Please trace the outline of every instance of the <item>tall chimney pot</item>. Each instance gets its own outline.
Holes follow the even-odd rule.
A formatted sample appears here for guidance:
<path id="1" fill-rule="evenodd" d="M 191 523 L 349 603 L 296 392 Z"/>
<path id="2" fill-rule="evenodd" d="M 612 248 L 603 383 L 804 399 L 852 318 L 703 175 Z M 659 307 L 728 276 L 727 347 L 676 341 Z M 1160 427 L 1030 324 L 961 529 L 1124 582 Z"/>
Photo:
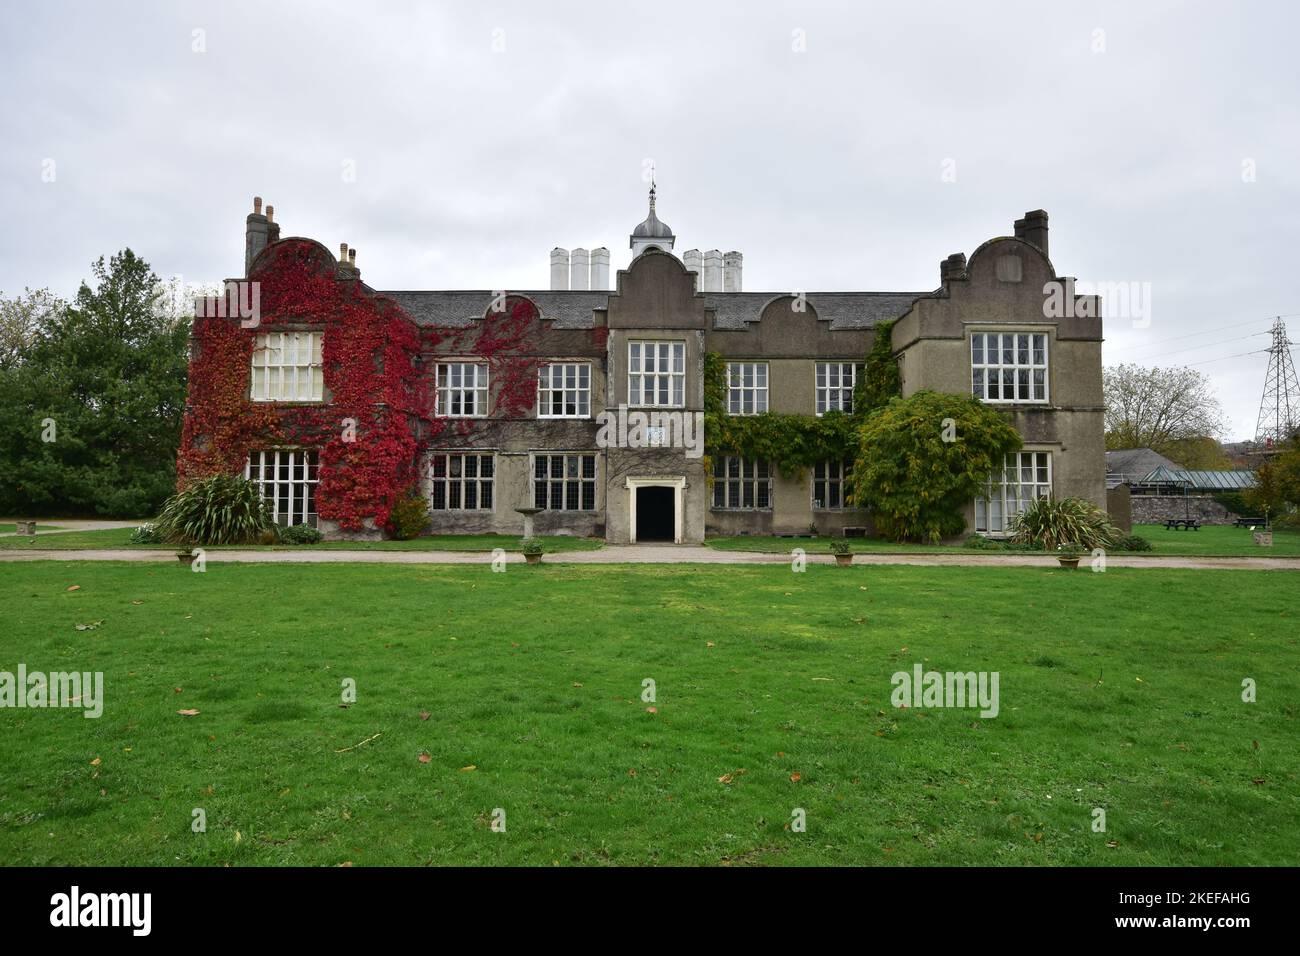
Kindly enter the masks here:
<path id="1" fill-rule="evenodd" d="M 567 290 L 569 286 L 570 255 L 567 249 L 556 247 L 551 250 L 550 257 L 550 290 Z"/>

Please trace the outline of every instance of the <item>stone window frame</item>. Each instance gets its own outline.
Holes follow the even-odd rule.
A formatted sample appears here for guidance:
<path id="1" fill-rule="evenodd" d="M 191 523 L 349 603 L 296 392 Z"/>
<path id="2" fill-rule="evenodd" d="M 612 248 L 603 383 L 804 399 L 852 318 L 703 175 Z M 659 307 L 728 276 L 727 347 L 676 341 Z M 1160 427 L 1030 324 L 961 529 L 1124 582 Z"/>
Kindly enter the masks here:
<path id="1" fill-rule="evenodd" d="M 628 341 L 628 406 L 635 408 L 685 408 L 686 364 L 686 341 L 682 339 L 636 339 Z M 666 348 L 669 368 L 665 371 L 658 368 L 649 372 L 643 371 L 647 347 L 653 351 L 657 366 L 661 365 L 662 353 Z M 661 380 L 665 380 L 668 388 L 668 402 L 658 401 Z M 649 393 L 653 400 L 646 401 L 645 379 L 654 380 Z M 675 349 L 680 349 L 680 370 L 673 367 L 678 364 Z M 633 366 L 634 348 L 636 351 L 636 367 Z"/>
<path id="2" fill-rule="evenodd" d="M 727 381 L 728 385 L 727 408 L 728 415 L 739 416 L 751 416 L 769 411 L 770 385 L 770 367 L 767 361 L 727 360 Z M 744 372 L 747 368 L 752 370 L 751 384 L 746 385 L 744 381 Z M 744 411 L 744 399 L 750 397 L 751 411 Z M 733 370 L 739 370 L 739 381 L 735 380 Z M 762 384 L 758 384 L 761 376 Z"/>
<path id="3" fill-rule="evenodd" d="M 853 395 L 859 375 L 863 367 L 863 363 L 850 361 L 826 361 L 815 361 L 814 374 L 815 400 L 815 413 L 818 418 L 828 411 L 840 411 L 851 415 L 853 408 Z M 830 384 L 832 367 L 835 372 L 836 384 Z M 837 396 L 840 405 L 833 407 L 832 396 Z M 845 369 L 848 369 L 848 384 L 844 383 Z"/>
<path id="4" fill-rule="evenodd" d="M 852 510 L 845 502 L 845 488 L 851 471 L 852 459 L 839 460 L 830 460 L 818 462 L 812 467 L 812 478 L 810 482 L 812 507 L 813 511 L 837 511 Z M 834 488 L 839 503 L 834 505 L 825 503 L 831 488 Z M 818 497 L 818 485 L 826 485 L 822 490 L 822 498 Z M 834 475 L 830 474 L 830 466 L 834 466 L 838 473 Z"/>
<path id="5" fill-rule="evenodd" d="M 443 449 L 431 452 L 428 459 L 426 475 L 429 486 L 428 500 L 430 511 L 495 512 L 496 497 L 495 490 L 495 480 L 497 472 L 495 451 Z M 466 490 L 472 483 L 476 505 L 471 508 L 465 507 Z M 466 459 L 475 459 L 473 476 L 467 474 Z M 453 474 L 453 459 L 460 459 L 460 474 Z M 490 468 L 491 475 L 483 476 L 483 465 L 486 460 Z M 439 458 L 443 463 L 442 475 L 436 473 Z M 488 505 L 483 504 L 485 490 L 490 501 Z M 454 507 L 451 503 L 454 496 L 458 502 Z M 439 487 L 443 490 L 440 496 L 436 493 Z M 453 488 L 457 491 L 453 497 Z"/>
<path id="6" fill-rule="evenodd" d="M 993 329 L 971 330 L 970 337 L 971 393 L 985 403 L 1007 405 L 1044 405 L 1050 403 L 1050 335 L 1042 329 Z M 991 373 L 997 373 L 999 397 L 990 398 Z M 989 347 L 990 336 L 998 336 L 996 352 L 992 353 Z M 1011 398 L 1001 397 L 1007 386 L 1012 386 L 1016 394 Z M 1023 350 L 1019 339 L 1022 335 L 1029 340 Z M 1009 349 L 1002 339 L 1007 336 L 1013 337 Z M 1027 389 L 1030 397 L 1021 398 L 1022 388 Z M 990 354 L 996 354 L 996 361 L 989 361 Z M 1036 341 L 1041 339 L 1041 349 Z M 1036 396 L 1041 389 L 1041 398 Z M 1041 362 L 1037 357 L 1041 351 Z"/>
<path id="7" fill-rule="evenodd" d="M 596 513 L 600 470 L 599 453 L 595 451 L 574 451 L 536 450 L 531 453 L 530 470 L 533 506 L 547 511 L 589 513 Z M 576 492 L 578 505 L 574 507 L 569 506 L 569 493 L 571 489 Z M 556 459 L 562 459 L 562 475 L 556 476 L 553 472 Z M 560 507 L 553 506 L 556 485 L 561 489 Z M 576 461 L 576 474 L 571 477 L 568 473 L 570 460 Z M 545 461 L 547 474 L 543 476 L 538 474 L 538 463 Z M 589 476 L 586 467 L 589 459 L 591 467 Z M 586 506 L 588 491 L 590 496 L 590 507 Z"/>
<path id="8" fill-rule="evenodd" d="M 1012 519 L 1019 514 L 1035 499 L 1052 496 L 1053 480 L 1053 456 L 1051 450 L 1030 448 L 1006 455 L 1001 472 L 990 476 L 983 495 L 976 497 L 974 504 L 974 525 L 976 533 L 991 537 L 1005 537 L 1009 535 Z M 993 506 L 996 502 L 998 514 L 995 521 L 993 515 Z"/>
<path id="9" fill-rule="evenodd" d="M 277 446 L 269 448 L 250 450 L 245 462 L 244 477 L 258 486 L 264 500 L 268 502 L 274 522 L 284 528 L 298 524 L 318 525 L 317 498 L 319 479 L 319 449 L 296 446 Z M 282 467 L 288 470 L 288 478 L 281 478 Z M 279 493 L 282 488 L 288 492 L 283 496 Z"/>
<path id="10" fill-rule="evenodd" d="M 713 484 L 711 511 L 769 511 L 773 509 L 772 467 L 768 461 L 761 459 L 751 459 L 735 455 L 719 455 L 714 458 Z M 759 503 L 765 498 L 765 503 Z"/>
<path id="11" fill-rule="evenodd" d="M 256 402 L 324 402 L 322 350 L 324 333 L 318 330 L 287 330 L 256 333 L 250 365 L 250 400 Z M 293 393 L 286 396 L 286 386 Z M 308 394 L 302 396 L 303 386 Z"/>
<path id="12" fill-rule="evenodd" d="M 435 415 L 448 418 L 488 418 L 490 397 L 488 362 L 472 359 L 439 359 L 435 364 Z M 461 381 L 459 385 L 444 381 L 444 368 L 449 379 L 454 379 L 453 367 L 458 369 Z M 465 385 L 465 369 L 475 369 L 473 385 Z M 474 411 L 468 415 L 463 411 L 467 397 L 471 397 L 474 404 Z M 462 411 L 456 412 L 450 411 L 458 397 Z"/>
<path id="13" fill-rule="evenodd" d="M 592 398 L 593 374 L 592 363 L 588 361 L 561 361 L 543 362 L 538 370 L 537 393 L 537 418 L 542 419 L 590 419 L 592 415 Z M 568 408 L 571 393 L 575 412 L 571 414 L 566 411 L 558 414 L 545 410 L 553 406 L 553 399 L 556 394 L 560 395 L 561 408 Z M 570 367 L 575 370 L 574 385 L 570 388 L 567 381 L 567 371 Z M 555 372 L 557 368 L 561 370 L 560 387 L 555 388 Z M 543 387 L 543 372 L 546 376 L 546 387 Z M 585 387 L 582 383 L 584 371 L 586 380 Z"/>

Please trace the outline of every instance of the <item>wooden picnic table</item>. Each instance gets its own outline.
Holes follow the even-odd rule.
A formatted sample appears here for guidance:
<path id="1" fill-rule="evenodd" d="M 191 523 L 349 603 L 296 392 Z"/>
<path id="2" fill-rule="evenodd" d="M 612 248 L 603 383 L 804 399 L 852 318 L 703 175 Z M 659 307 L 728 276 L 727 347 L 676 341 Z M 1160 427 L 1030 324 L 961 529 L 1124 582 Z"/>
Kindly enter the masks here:
<path id="1" fill-rule="evenodd" d="M 1165 530 L 1199 530 L 1200 524 L 1199 519 L 1168 519 L 1165 523 Z"/>

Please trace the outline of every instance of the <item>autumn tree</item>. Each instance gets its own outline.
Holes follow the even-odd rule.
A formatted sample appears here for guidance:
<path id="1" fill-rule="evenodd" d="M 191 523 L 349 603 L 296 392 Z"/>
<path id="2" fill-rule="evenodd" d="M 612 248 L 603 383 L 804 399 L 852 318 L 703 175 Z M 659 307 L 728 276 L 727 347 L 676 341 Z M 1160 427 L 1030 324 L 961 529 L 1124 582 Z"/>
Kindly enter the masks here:
<path id="1" fill-rule="evenodd" d="M 1188 458 L 1204 455 L 1202 439 L 1215 439 L 1224 429 L 1223 413 L 1209 380 L 1202 372 L 1189 368 L 1147 368 L 1134 364 L 1124 364 L 1104 369 L 1106 448 L 1111 449 L 1147 447 L 1173 458 L 1180 452 Z"/>

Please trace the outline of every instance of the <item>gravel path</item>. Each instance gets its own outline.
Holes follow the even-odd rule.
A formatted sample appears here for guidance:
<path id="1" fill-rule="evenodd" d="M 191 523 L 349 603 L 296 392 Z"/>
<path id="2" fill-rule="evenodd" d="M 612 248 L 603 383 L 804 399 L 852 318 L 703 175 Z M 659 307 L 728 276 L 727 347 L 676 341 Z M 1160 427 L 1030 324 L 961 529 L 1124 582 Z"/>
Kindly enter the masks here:
<path id="1" fill-rule="evenodd" d="M 731 551 L 691 545 L 641 545 L 633 546 L 607 546 L 599 550 L 547 554 L 543 562 L 554 564 L 789 564 L 789 554 Z M 488 563 L 492 558 L 490 552 L 338 550 L 273 551 L 211 550 L 206 552 L 206 563 L 312 563 L 465 564 Z M 1055 558 L 1039 555 L 935 554 L 883 554 L 857 553 L 854 565 L 1055 567 Z M 1118 568 L 1247 569 L 1256 570 L 1300 570 L 1300 558 L 1208 557 L 1162 557 L 1108 556 L 1106 566 Z M 0 550 L 0 561 L 177 561 L 174 550 L 114 549 L 85 550 Z M 807 563 L 828 564 L 834 560 L 830 554 L 807 554 Z M 522 563 L 522 554 L 508 553 L 507 562 Z M 1086 558 L 1080 568 L 1088 567 Z"/>

